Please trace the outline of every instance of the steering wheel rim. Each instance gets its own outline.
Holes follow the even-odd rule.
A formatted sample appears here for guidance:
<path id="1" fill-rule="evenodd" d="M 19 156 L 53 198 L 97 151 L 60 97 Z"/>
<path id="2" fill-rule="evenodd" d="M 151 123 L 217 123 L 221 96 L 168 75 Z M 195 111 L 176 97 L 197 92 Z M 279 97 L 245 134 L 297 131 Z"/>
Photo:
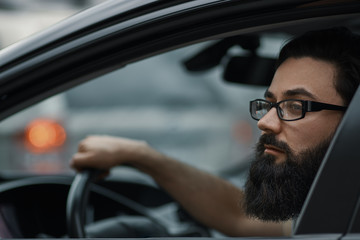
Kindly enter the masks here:
<path id="1" fill-rule="evenodd" d="M 68 236 L 70 238 L 86 238 L 85 226 L 85 222 L 86 208 L 91 187 L 91 183 L 100 175 L 104 173 L 104 171 L 96 169 L 85 169 L 78 173 L 77 173 L 71 185 L 68 195 L 66 207 L 66 220 Z M 159 219 L 155 216 L 145 207 L 117 193 L 111 191 L 105 192 L 103 191 L 102 193 L 112 197 L 112 199 L 116 199 L 116 201 L 130 209 L 149 219 L 161 229 L 167 235 L 169 234 L 166 228 Z"/>
<path id="2" fill-rule="evenodd" d="M 88 196 L 91 182 L 102 172 L 94 169 L 88 169 L 77 173 L 70 188 L 67 200 L 66 211 L 66 218 L 68 233 L 69 238 L 86 238 L 85 231 L 84 226 L 85 226 L 84 222 L 85 218 L 85 207 L 87 204 Z"/>
<path id="3" fill-rule="evenodd" d="M 77 173 L 71 185 L 68 195 L 66 209 L 66 220 L 68 236 L 70 238 L 86 238 L 85 225 L 85 220 L 86 208 L 91 187 L 91 183 L 100 175 L 104 173 L 103 171 L 96 169 L 86 169 L 78 173 Z M 151 210 L 118 193 L 104 189 L 102 189 L 102 193 L 135 212 L 151 220 L 163 234 L 162 236 L 171 236 L 167 228 L 167 220 L 159 218 L 156 214 L 153 214 Z M 211 236 L 207 228 L 203 226 L 198 226 L 197 230 L 201 230 L 203 236 Z"/>

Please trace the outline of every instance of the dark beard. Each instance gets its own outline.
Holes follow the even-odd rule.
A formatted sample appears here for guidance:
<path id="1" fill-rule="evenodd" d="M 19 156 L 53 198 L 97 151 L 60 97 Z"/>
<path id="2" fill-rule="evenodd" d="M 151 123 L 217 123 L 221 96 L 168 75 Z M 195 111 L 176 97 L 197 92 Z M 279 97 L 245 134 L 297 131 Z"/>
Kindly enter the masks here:
<path id="1" fill-rule="evenodd" d="M 283 142 L 278 142 L 272 133 L 267 135 L 262 135 L 256 147 L 256 158 L 251 164 L 248 178 L 245 187 L 245 196 L 246 212 L 248 216 L 257 218 L 267 221 L 285 221 L 297 217 L 301 210 L 303 204 L 320 165 L 330 143 L 331 137 L 327 139 L 315 147 L 294 155 L 288 145 Z M 277 147 L 281 149 L 286 153 L 287 157 L 286 161 L 279 163 L 275 163 L 275 157 L 264 153 L 265 148 L 263 144 L 269 144 Z"/>

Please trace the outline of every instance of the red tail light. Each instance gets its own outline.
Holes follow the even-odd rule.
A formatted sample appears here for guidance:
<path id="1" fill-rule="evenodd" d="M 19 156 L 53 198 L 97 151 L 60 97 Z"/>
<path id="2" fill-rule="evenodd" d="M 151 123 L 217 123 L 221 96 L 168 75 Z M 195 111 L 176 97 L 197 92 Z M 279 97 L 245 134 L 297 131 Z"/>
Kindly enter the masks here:
<path id="1" fill-rule="evenodd" d="M 60 147 L 63 145 L 66 139 L 66 132 L 64 128 L 57 122 L 53 120 L 47 119 L 38 119 L 29 123 L 26 129 L 25 136 L 25 144 L 29 149 L 30 151 L 38 153 L 48 152 Z"/>

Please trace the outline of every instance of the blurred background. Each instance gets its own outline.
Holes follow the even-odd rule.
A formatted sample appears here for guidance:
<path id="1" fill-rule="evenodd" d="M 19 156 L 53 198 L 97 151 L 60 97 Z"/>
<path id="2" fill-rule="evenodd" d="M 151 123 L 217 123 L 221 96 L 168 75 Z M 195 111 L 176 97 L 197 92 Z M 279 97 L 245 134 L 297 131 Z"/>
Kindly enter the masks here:
<path id="1" fill-rule="evenodd" d="M 105 1 L 106 0 L 0 0 L 0 48 L 6 47 L 32 34 L 58 22 L 65 18 L 85 9 Z"/>
<path id="2" fill-rule="evenodd" d="M 76 151 L 78 142 L 89 134 L 106 134 L 144 140 L 160 151 L 180 160 L 213 173 L 237 173 L 246 168 L 259 134 L 256 123 L 249 115 L 249 100 L 263 97 L 265 87 L 234 83 L 224 81 L 224 65 L 220 64 L 212 68 L 201 71 L 190 71 L 184 63 L 217 41 L 209 41 L 175 50 L 134 63 L 50 98 L 0 122 L 0 173 L 31 173 L 42 174 L 73 173 L 67 164 Z M 97 4 L 100 4 L 106 0 L 0 0 L 0 47 L 4 48 L 66 18 Z M 259 55 L 274 58 L 284 40 L 284 35 L 265 35 L 260 40 Z M 246 51 L 237 45 L 224 54 L 224 62 L 233 56 L 246 55 Z"/>

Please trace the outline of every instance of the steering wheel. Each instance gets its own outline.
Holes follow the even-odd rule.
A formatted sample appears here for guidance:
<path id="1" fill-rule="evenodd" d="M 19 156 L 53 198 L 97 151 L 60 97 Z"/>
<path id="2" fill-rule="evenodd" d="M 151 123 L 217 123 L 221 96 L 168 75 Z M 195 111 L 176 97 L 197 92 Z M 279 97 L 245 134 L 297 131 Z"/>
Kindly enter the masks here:
<path id="1" fill-rule="evenodd" d="M 66 218 L 68 234 L 68 237 L 73 238 L 86 238 L 85 227 L 85 215 L 88 198 L 92 182 L 103 172 L 99 170 L 91 169 L 86 169 L 76 175 L 71 185 L 67 199 L 66 214 Z M 102 193 L 112 199 L 142 216 L 146 219 L 147 227 L 144 231 L 151 232 L 156 231 L 157 236 L 172 236 L 167 229 L 169 228 L 167 220 L 161 218 L 146 207 L 118 193 L 106 189 L 102 189 Z M 203 236 L 210 236 L 208 229 L 202 226 L 196 226 L 196 232 L 199 232 Z M 111 223 L 106 225 L 111 225 L 114 227 L 110 230 L 118 229 L 120 224 L 118 220 L 116 220 Z M 140 228 L 136 230 L 144 230 L 144 224 L 139 223 L 138 226 L 133 226 Z M 108 232 L 107 228 L 104 232 Z"/>
<path id="2" fill-rule="evenodd" d="M 66 210 L 66 218 L 68 234 L 69 238 L 85 238 L 84 220 L 85 218 L 85 207 L 87 204 L 88 196 L 90 187 L 89 186 L 90 184 L 99 173 L 99 171 L 93 169 L 89 169 L 83 171 L 75 176 L 68 194 Z"/>

